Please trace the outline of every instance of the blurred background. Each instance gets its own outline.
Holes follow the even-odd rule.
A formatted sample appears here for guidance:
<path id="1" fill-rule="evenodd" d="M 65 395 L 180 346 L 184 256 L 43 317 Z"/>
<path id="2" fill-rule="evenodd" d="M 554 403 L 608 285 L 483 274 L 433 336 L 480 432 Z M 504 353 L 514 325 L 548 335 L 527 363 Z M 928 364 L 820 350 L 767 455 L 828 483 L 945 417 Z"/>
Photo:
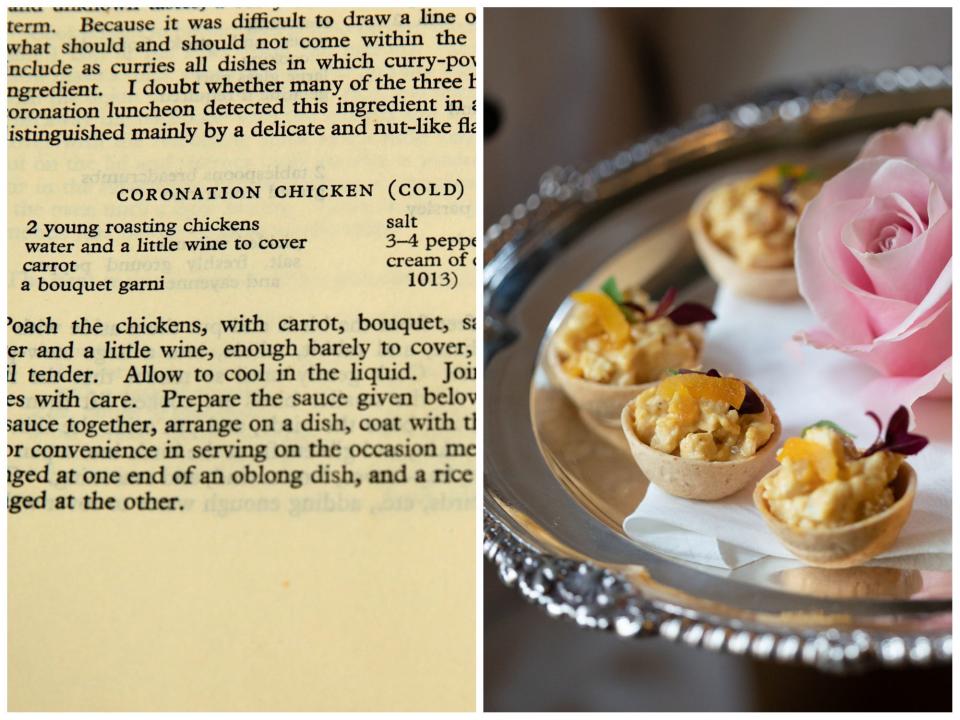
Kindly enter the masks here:
<path id="1" fill-rule="evenodd" d="M 578 8 L 488 9 L 484 13 L 484 96 L 499 118 L 494 136 L 487 138 L 484 156 L 484 223 L 486 227 L 536 190 L 541 173 L 554 165 L 570 165 L 583 170 L 645 135 L 688 118 L 703 103 L 732 103 L 762 88 L 849 71 L 949 63 L 951 54 L 951 9 L 802 8 L 694 9 L 668 8 Z"/>
<path id="2" fill-rule="evenodd" d="M 645 135 L 686 119 L 703 103 L 732 103 L 762 88 L 849 71 L 951 63 L 951 9 L 787 9 L 599 9 L 541 9 L 487 9 L 484 13 L 484 92 L 488 133 L 484 156 L 484 224 L 489 225 L 536 189 L 542 172 L 558 164 L 585 169 Z M 837 678 L 801 668 L 773 665 L 687 648 L 658 639 L 625 641 L 550 618 L 501 585 L 489 562 L 485 566 L 484 698 L 486 711 L 823 710 L 949 710 L 951 706 L 951 668 L 874 672 L 855 677 Z"/>

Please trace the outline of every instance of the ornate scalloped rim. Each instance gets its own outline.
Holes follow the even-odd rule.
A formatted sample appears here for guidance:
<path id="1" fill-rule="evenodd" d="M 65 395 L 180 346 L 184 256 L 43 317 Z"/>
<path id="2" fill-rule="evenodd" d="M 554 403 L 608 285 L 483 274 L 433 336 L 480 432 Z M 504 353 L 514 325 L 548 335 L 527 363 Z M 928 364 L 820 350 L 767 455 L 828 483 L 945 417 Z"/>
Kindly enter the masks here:
<path id="1" fill-rule="evenodd" d="M 636 587 L 615 573 L 590 564 L 543 554 L 525 544 L 484 509 L 483 553 L 496 565 L 500 580 L 508 587 L 516 587 L 527 600 L 542 607 L 552 617 L 565 617 L 586 628 L 613 632 L 624 638 L 656 635 L 694 647 L 780 662 L 808 665 L 824 671 L 839 673 L 863 670 L 876 665 L 895 667 L 949 663 L 952 658 L 952 636 L 948 634 L 934 637 L 922 635 L 906 636 L 872 634 L 861 630 L 842 632 L 836 629 L 795 633 L 747 625 L 739 621 L 705 617 L 694 611 L 646 599 Z"/>
<path id="2" fill-rule="evenodd" d="M 844 632 L 834 629 L 796 633 L 746 625 L 738 621 L 702 616 L 697 612 L 644 598 L 639 589 L 617 574 L 590 564 L 544 554 L 525 544 L 484 507 L 483 552 L 496 565 L 500 579 L 507 587 L 516 587 L 527 600 L 542 607 L 552 617 L 567 617 L 582 627 L 613 632 L 622 637 L 659 636 L 691 646 L 772 661 L 801 664 L 836 673 L 857 671 L 875 666 L 898 667 L 949 663 L 952 659 L 952 635 L 881 635 L 859 630 Z M 788 98 L 746 103 L 727 109 L 705 105 L 688 124 L 652 136 L 581 174 L 572 168 L 553 168 L 543 175 L 539 190 L 489 228 L 484 237 L 485 248 L 499 254 L 526 225 L 550 214 L 560 204 L 572 201 L 590 202 L 595 184 L 645 162 L 677 138 L 724 120 L 744 129 L 762 126 L 775 118 L 789 123 L 805 117 L 813 102 L 829 102 L 842 97 L 951 87 L 952 66 L 919 68 L 910 67 L 819 83 Z"/>

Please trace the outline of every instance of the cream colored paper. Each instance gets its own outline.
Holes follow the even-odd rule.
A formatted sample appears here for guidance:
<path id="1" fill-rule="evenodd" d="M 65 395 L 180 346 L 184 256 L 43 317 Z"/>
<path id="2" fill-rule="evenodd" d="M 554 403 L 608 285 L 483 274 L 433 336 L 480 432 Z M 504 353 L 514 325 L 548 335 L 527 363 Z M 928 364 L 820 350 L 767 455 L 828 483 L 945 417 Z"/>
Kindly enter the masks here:
<path id="1" fill-rule="evenodd" d="M 165 512 L 37 510 L 8 515 L 8 691 L 11 710 L 470 710 L 475 703 L 475 483 L 338 486 L 201 485 L 176 486 L 171 474 L 219 466 L 210 460 L 95 462 L 8 457 L 8 469 L 67 469 L 155 470 L 166 464 L 165 485 L 47 485 L 47 502 L 66 494 L 178 496 L 185 509 Z M 180 336 L 190 342 L 224 343 L 216 321 L 258 313 L 269 325 L 258 341 L 283 342 L 269 324 L 289 318 L 441 316 L 455 324 L 442 340 L 474 345 L 474 329 L 457 325 L 474 313 L 474 250 L 468 247 L 455 287 L 408 288 L 405 270 L 385 267 L 388 256 L 427 256 L 424 246 L 387 248 L 388 233 L 387 218 L 419 217 L 419 236 L 474 236 L 474 134 L 373 136 L 372 122 L 416 121 L 416 113 L 372 113 L 366 117 L 368 135 L 348 137 L 236 139 L 231 128 L 256 120 L 237 117 L 126 119 L 127 129 L 188 122 L 200 126 L 195 139 L 110 142 L 8 142 L 8 307 L 16 321 L 62 320 L 56 337 L 7 333 L 10 345 L 64 344 L 72 338 L 78 354 L 89 344 L 99 356 L 113 335 L 73 336 L 68 322 L 83 316 L 110 326 L 126 317 L 198 318 L 211 328 L 206 338 Z M 101 74 L 67 78 L 74 84 L 95 82 L 116 101 L 147 104 L 149 96 L 124 97 L 128 81 L 217 80 L 212 63 L 227 56 L 274 58 L 278 70 L 237 73 L 234 78 L 293 79 L 286 59 L 368 54 L 379 67 L 373 71 L 300 72 L 320 80 L 383 74 L 379 66 L 389 56 L 474 56 L 474 37 L 468 9 L 455 9 L 452 24 L 419 25 L 420 8 L 356 9 L 356 14 L 389 16 L 386 26 L 342 26 L 347 10 L 242 9 L 248 17 L 330 16 L 333 28 L 232 28 L 238 9 L 9 13 L 10 22 L 50 22 L 50 32 L 8 34 L 8 42 L 52 42 L 51 55 L 10 57 L 11 62 L 56 61 L 60 43 L 125 39 L 124 52 L 68 59 L 76 68 L 95 59 Z M 64 241 L 106 240 L 105 222 L 221 218 L 259 220 L 259 231 L 178 233 L 181 242 L 190 237 L 307 238 L 305 249 L 198 252 L 63 254 L 79 263 L 75 273 L 23 272 L 24 261 L 57 258 L 25 252 L 30 222 L 99 222 L 100 237 L 62 237 Z M 92 394 L 130 394 L 139 406 L 121 412 L 130 419 L 189 417 L 157 406 L 162 396 L 155 386 L 123 383 L 128 365 L 211 370 L 257 366 L 261 359 L 224 359 L 72 362 L 76 367 L 96 367 L 97 385 L 70 384 L 86 402 Z M 462 425 L 473 405 L 450 408 L 458 429 L 442 433 L 379 433 L 380 442 L 436 442 L 441 457 L 409 460 L 410 470 L 473 467 L 473 458 L 442 456 L 447 442 L 470 446 L 476 435 Z M 144 202 L 119 201 L 118 189 L 259 185 L 259 199 Z M 164 279 L 164 291 L 64 293 L 36 291 L 37 275 L 63 279 Z M 19 373 L 7 392 L 26 395 L 27 408 L 9 407 L 8 417 L 87 417 L 86 408 L 41 412 L 31 396 L 47 390 L 25 381 L 28 367 L 61 368 L 70 360 L 9 358 Z M 293 391 L 355 389 L 363 383 L 304 381 L 210 384 L 205 392 Z M 281 200 L 272 195 L 275 186 L 373 186 L 372 197 Z M 178 31 L 78 32 L 82 16 L 102 20 L 179 19 Z M 414 372 L 434 373 L 409 387 L 416 396 L 425 382 L 440 390 L 438 358 L 411 357 L 407 344 L 416 337 L 384 332 L 362 340 L 406 343 L 398 361 L 412 360 Z M 125 442 L 127 437 L 8 433 L 8 444 Z M 358 36 L 384 30 L 425 35 L 425 47 L 361 47 Z M 390 198 L 391 183 L 399 181 L 456 185 L 456 196 Z M 304 410 L 284 407 L 208 411 L 201 417 L 302 419 Z M 177 44 L 193 35 L 213 41 L 245 33 L 245 50 L 180 51 Z M 113 62 L 176 62 L 176 72 L 110 76 Z M 475 91 L 466 84 L 432 96 L 457 99 L 464 109 L 447 113 L 454 126 L 472 113 Z M 8 128 L 86 126 L 89 120 L 8 119 Z M 183 445 L 254 440 L 249 428 L 227 439 L 188 433 L 176 440 Z M 351 37 L 349 48 L 300 48 L 298 37 Z M 10 108 L 62 107 L 86 98 L 38 98 L 7 102 Z M 357 115 L 283 115 L 285 121 L 359 124 Z M 425 408 L 393 407 L 364 415 L 407 420 Z M 297 431 L 264 442 L 307 443 L 330 434 Z M 475 67 L 435 68 L 428 76 L 468 80 Z M 318 459 L 272 459 L 276 469 L 312 468 Z M 138 39 L 160 40 L 170 35 L 172 51 L 133 48 Z M 222 29 L 183 29 L 189 17 L 222 20 Z M 420 96 L 409 88 L 364 94 L 366 100 Z M 299 96 L 335 102 L 330 90 L 282 94 L 288 106 Z M 256 50 L 252 40 L 290 37 L 289 48 Z M 346 460 L 359 475 L 397 461 Z M 229 128 L 221 142 L 201 138 L 205 121 Z M 443 29 L 463 38 L 461 45 L 438 47 L 432 37 Z M 207 73 L 183 73 L 183 64 L 208 55 Z M 9 85 L 52 85 L 55 79 L 17 77 Z M 237 93 L 230 101 L 277 100 L 270 94 Z M 301 373 L 315 358 L 300 357 L 281 361 Z M 304 333 L 294 341 L 338 340 L 332 333 Z M 8 485 L 8 494 L 38 492 L 41 485 Z M 445 266 L 423 270 L 448 271 L 452 251 L 434 250 Z M 354 425 L 364 413 L 348 406 L 340 413 Z M 476 391 L 472 380 L 453 382 L 457 392 Z M 390 72 L 409 81 L 419 70 L 399 69 Z M 153 96 L 153 100 L 174 104 L 177 95 Z M 230 460 L 219 465 L 229 471 L 244 464 Z M 466 367 L 476 359 L 446 358 Z"/>

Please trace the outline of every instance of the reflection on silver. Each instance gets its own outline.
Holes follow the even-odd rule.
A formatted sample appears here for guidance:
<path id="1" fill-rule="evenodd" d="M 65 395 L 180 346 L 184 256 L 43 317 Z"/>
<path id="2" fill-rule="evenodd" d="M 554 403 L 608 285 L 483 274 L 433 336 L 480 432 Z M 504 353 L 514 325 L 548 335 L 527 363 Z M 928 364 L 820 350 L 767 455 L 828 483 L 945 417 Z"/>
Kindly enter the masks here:
<path id="1" fill-rule="evenodd" d="M 755 624 L 682 610 L 645 598 L 639 589 L 614 573 L 583 563 L 544 554 L 523 543 L 485 510 L 483 552 L 496 565 L 500 579 L 508 586 L 517 588 L 527 600 L 542 607 L 552 617 L 566 617 L 582 627 L 613 632 L 624 638 L 656 635 L 691 646 L 738 655 L 750 655 L 756 659 L 805 664 L 828 672 L 840 673 L 875 665 L 896 666 L 951 662 L 953 643 L 949 634 L 930 637 L 925 635 L 889 636 L 857 630 L 842 632 L 836 629 L 799 631 L 771 630 Z"/>

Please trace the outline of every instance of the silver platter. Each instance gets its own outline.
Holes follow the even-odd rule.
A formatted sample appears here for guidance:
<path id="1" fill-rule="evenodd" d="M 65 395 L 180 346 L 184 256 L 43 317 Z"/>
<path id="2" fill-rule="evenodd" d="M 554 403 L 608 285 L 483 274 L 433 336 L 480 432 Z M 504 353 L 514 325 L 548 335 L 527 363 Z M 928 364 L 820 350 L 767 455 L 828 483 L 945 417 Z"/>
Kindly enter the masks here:
<path id="1" fill-rule="evenodd" d="M 708 301 L 715 290 L 682 229 L 682 220 L 698 192 L 721 177 L 784 161 L 809 161 L 822 166 L 842 166 L 852 159 L 868 133 L 950 106 L 951 69 L 930 67 L 843 78 L 785 90 L 730 108 L 704 108 L 690 124 L 658 134 L 583 173 L 558 167 L 544 175 L 539 191 L 490 228 L 485 237 L 484 548 L 503 580 L 554 616 L 570 617 L 582 626 L 634 637 L 656 634 L 694 646 L 838 671 L 881 665 L 929 665 L 952 659 L 950 568 L 941 558 L 911 567 L 875 565 L 847 570 L 782 567 L 761 561 L 730 572 L 678 561 L 644 548 L 624 535 L 620 523 L 642 497 L 642 488 L 619 481 L 623 452 L 595 433 L 590 453 L 576 439 L 594 433 L 550 382 L 539 361 L 542 342 L 557 322 L 556 311 L 569 291 L 596 276 L 604 276 L 628 258 L 637 280 L 656 296 L 672 284 L 685 296 Z"/>

